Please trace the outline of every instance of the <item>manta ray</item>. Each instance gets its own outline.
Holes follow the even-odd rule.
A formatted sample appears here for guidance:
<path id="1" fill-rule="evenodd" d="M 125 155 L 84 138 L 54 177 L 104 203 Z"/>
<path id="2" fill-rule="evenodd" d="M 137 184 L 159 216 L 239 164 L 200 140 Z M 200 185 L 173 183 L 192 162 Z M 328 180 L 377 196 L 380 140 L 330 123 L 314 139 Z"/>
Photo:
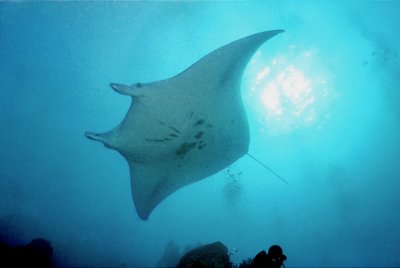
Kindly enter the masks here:
<path id="1" fill-rule="evenodd" d="M 248 122 L 241 95 L 241 82 L 243 73 L 249 61 L 258 48 L 267 40 L 284 31 L 282 30 L 273 30 L 258 33 L 236 40 L 213 51 L 199 60 L 181 73 L 171 78 L 149 83 L 137 83 L 130 85 L 111 83 L 111 88 L 117 92 L 131 97 L 132 101 L 126 116 L 119 125 L 110 131 L 100 134 L 85 132 L 87 138 L 101 142 L 107 147 L 116 150 L 127 160 L 130 171 L 132 197 L 140 219 L 147 220 L 150 214 L 161 201 L 179 189 L 209 176 L 225 168 L 248 153 L 250 139 Z"/>

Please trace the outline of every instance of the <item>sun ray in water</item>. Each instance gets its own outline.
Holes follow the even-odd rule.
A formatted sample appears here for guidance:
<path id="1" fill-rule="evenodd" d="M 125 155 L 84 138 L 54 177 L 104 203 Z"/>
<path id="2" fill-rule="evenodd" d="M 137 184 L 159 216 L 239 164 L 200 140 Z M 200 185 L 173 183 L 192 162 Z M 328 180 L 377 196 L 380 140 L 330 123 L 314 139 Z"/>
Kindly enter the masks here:
<path id="1" fill-rule="evenodd" d="M 318 129 L 322 127 L 324 119 L 328 117 L 327 108 L 332 98 L 332 86 L 330 82 L 329 73 L 326 66 L 322 64 L 323 63 L 317 49 L 307 49 L 293 45 L 288 47 L 288 51 L 275 57 L 265 57 L 261 49 L 255 56 L 252 61 L 244 81 L 246 90 L 245 89 L 244 98 L 249 107 L 254 113 L 261 132 L 267 132 L 270 134 L 276 134 L 289 133 L 297 129 L 317 124 Z"/>

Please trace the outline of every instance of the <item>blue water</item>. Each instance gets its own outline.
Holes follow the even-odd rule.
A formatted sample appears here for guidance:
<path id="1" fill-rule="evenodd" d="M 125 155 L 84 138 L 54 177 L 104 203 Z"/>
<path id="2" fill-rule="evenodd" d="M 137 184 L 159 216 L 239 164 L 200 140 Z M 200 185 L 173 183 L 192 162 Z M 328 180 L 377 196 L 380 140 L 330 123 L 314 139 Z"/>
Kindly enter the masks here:
<path id="1" fill-rule="evenodd" d="M 237 263 L 276 243 L 281 245 L 288 257 L 286 267 L 400 266 L 400 118 L 400 64 L 399 49 L 400 1 L 271 2 L 0 2 L 0 236 L 14 244 L 26 243 L 39 236 L 51 240 L 56 261 L 63 266 L 117 266 L 122 265 L 155 266 L 170 240 L 183 252 L 185 247 L 221 241 L 230 249 L 236 248 L 238 252 L 230 258 Z M 174 76 L 209 52 L 229 42 L 256 32 L 272 29 L 286 29 L 284 33 L 265 43 L 256 54 L 244 74 L 242 92 L 249 118 L 251 131 L 250 153 L 266 164 L 286 180 L 287 185 L 249 157 L 244 156 L 228 169 L 178 191 L 162 202 L 145 222 L 139 219 L 132 202 L 128 166 L 120 155 L 86 139 L 83 134 L 87 130 L 102 132 L 115 127 L 123 118 L 130 104 L 129 98 L 115 93 L 108 86 L 109 82 L 133 83 L 154 81 Z"/>

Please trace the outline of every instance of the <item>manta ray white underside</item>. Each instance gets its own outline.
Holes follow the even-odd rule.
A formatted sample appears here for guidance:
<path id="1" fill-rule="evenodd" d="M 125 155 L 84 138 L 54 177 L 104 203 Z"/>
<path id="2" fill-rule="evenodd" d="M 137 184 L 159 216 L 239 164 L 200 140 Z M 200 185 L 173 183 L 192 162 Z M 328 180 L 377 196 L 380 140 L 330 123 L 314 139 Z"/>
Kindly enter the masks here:
<path id="1" fill-rule="evenodd" d="M 253 54 L 265 41 L 282 32 L 282 29 L 262 32 L 245 37 L 217 49 L 202 58 L 180 74 L 169 79 L 144 84 L 138 83 L 129 86 L 114 83 L 110 86 L 119 93 L 132 97 L 132 103 L 123 121 L 113 130 L 100 134 L 88 132 L 84 134 L 90 139 L 102 142 L 105 146 L 116 150 L 124 156 L 128 163 L 130 170 L 132 195 L 138 215 L 145 221 L 156 206 L 165 198 L 180 188 L 216 173 L 234 162 L 248 152 L 249 142 L 249 127 L 241 96 L 240 87 L 243 72 Z"/>

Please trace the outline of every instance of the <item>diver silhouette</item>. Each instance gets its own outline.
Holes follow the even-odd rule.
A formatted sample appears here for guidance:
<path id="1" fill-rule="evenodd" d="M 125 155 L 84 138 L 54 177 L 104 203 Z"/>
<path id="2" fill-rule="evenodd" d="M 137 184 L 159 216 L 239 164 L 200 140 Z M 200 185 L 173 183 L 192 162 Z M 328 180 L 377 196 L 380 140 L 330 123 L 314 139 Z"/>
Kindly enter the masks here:
<path id="1" fill-rule="evenodd" d="M 260 268 L 280 268 L 281 266 L 285 267 L 283 263 L 287 258 L 283 253 L 282 248 L 278 245 L 274 245 L 269 248 L 268 253 L 268 255 L 264 250 L 258 253 L 254 258 L 252 264 L 253 267 Z"/>

